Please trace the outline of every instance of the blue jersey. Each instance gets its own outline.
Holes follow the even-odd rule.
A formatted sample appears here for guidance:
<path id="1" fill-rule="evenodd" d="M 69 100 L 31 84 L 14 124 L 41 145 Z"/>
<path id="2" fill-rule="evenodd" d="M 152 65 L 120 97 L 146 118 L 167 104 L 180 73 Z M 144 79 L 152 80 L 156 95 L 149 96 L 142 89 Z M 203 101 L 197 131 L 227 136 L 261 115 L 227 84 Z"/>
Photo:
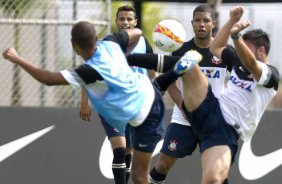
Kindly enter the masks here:
<path id="1" fill-rule="evenodd" d="M 142 123 L 150 111 L 150 106 L 152 105 L 154 98 L 154 89 L 148 77 L 142 74 L 133 72 L 127 63 L 124 53 L 128 40 L 128 35 L 124 30 L 118 33 L 120 34 L 115 34 L 108 37 L 103 40 L 97 42 L 97 50 L 84 64 L 79 66 L 74 69 L 61 71 L 64 77 L 71 85 L 85 88 L 88 94 L 89 99 L 99 114 L 103 116 L 108 123 L 122 131 L 124 131 L 126 124 L 133 121 L 140 121 L 136 123 Z"/>
<path id="2" fill-rule="evenodd" d="M 146 42 L 144 37 L 140 37 L 139 41 L 137 45 L 135 47 L 131 52 L 131 54 L 138 53 L 147 53 L 146 46 L 147 48 Z M 131 66 L 131 69 L 135 72 L 141 73 L 147 75 L 148 75 L 147 69 L 140 67 L 135 66 Z"/>

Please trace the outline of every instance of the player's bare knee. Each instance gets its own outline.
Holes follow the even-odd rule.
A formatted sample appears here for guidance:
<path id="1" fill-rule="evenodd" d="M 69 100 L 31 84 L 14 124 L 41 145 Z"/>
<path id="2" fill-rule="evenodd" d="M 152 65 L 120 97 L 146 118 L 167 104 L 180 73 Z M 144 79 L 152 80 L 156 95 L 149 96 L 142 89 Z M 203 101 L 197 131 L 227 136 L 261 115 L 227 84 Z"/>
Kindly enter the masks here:
<path id="1" fill-rule="evenodd" d="M 134 184 L 145 184 L 149 183 L 149 179 L 148 174 L 145 174 L 134 171 L 131 170 L 131 177 Z"/>
<path id="2" fill-rule="evenodd" d="M 203 176 L 202 184 L 223 184 L 224 180 L 228 177 L 223 174 L 224 173 L 216 172 L 218 173 L 212 172 L 209 173 Z"/>
<path id="3" fill-rule="evenodd" d="M 163 174 L 167 174 L 169 171 L 171 167 L 171 165 L 167 162 L 162 160 L 158 160 L 158 161 L 155 166 L 156 170 L 160 173 Z"/>
<path id="4" fill-rule="evenodd" d="M 213 177 L 203 178 L 202 184 L 222 184 L 223 182 L 222 178 L 221 177 L 211 176 Z"/>

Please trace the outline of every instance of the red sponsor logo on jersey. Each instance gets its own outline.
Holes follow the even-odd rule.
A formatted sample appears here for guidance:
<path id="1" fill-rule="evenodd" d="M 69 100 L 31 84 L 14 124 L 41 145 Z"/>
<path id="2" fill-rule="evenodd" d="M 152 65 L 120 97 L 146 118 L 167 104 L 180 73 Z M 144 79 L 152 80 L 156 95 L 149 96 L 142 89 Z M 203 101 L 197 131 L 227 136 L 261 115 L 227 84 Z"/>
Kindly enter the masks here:
<path id="1" fill-rule="evenodd" d="M 215 65 L 222 63 L 222 61 L 220 59 L 215 56 L 213 56 L 212 61 L 212 63 L 217 64 Z"/>

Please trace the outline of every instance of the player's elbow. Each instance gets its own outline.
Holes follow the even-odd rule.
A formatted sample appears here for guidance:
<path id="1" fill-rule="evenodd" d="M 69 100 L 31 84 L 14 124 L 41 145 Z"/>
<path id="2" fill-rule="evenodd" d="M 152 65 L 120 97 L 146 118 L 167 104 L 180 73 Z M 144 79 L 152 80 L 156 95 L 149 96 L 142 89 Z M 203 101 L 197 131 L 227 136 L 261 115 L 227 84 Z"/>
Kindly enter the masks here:
<path id="1" fill-rule="evenodd" d="M 209 48 L 209 50 L 213 55 L 215 52 L 215 47 L 213 47 L 212 44 Z"/>
<path id="2" fill-rule="evenodd" d="M 48 79 L 44 79 L 39 82 L 43 83 L 43 84 L 48 86 L 52 86 L 56 85 L 52 80 Z"/>
<path id="3" fill-rule="evenodd" d="M 45 82 L 44 84 L 48 86 L 52 86 L 57 85 L 51 82 Z"/>

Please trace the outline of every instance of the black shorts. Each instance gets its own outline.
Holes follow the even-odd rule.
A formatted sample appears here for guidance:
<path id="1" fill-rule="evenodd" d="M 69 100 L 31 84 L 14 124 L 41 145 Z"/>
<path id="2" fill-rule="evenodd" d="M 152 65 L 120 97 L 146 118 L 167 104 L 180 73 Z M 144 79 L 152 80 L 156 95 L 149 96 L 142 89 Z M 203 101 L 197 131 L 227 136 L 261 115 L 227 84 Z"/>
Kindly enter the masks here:
<path id="1" fill-rule="evenodd" d="M 232 158 L 232 162 L 234 162 L 236 153 L 238 148 L 238 139 L 239 137 L 235 129 L 228 124 L 223 117 L 218 100 L 214 95 L 212 91 L 210 85 L 209 87 L 207 96 L 200 106 L 195 110 L 191 112 L 186 111 L 185 113 L 191 125 L 192 129 L 195 134 L 199 139 L 200 151 L 202 152 L 208 148 L 219 145 L 228 145 L 231 150 Z"/>

